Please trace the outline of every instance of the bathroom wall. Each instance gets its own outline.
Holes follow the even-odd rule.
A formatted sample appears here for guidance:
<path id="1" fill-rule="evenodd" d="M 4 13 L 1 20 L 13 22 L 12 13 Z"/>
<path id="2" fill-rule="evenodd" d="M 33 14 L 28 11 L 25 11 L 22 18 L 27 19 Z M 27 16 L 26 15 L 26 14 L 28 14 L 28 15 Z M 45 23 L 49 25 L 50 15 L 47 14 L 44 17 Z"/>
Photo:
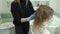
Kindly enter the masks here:
<path id="1" fill-rule="evenodd" d="M 1 9 L 0 10 L 2 10 L 2 12 L 1 13 L 10 13 L 10 8 L 9 9 L 7 5 L 9 5 L 9 4 L 7 4 L 7 1 L 9 1 L 12 2 L 13 0 L 0 0 L 0 3 L 2 1 L 2 5 L 1 6 L 4 7 Z M 49 4 L 55 11 L 59 11 L 59 8 L 58 7 L 56 8 L 56 2 L 58 2 L 57 0 L 31 0 L 31 1 L 50 1 L 50 4 Z M 59 5 L 60 6 L 59 4 L 57 3 L 57 5 Z M 59 0 L 60 1 L 60 0 Z M 10 5 L 11 5 L 11 4 Z M 58 9 L 57 8 L 58 8 Z M 2 9 L 3 9 L 3 10 Z M 56 10 L 57 9 L 57 10 Z"/>
<path id="2" fill-rule="evenodd" d="M 56 8 L 56 0 L 30 0 L 33 1 L 49 1 L 49 6 L 53 8 L 55 12 Z"/>
<path id="3" fill-rule="evenodd" d="M 60 15 L 60 0 L 56 0 L 56 10 Z"/>
<path id="4" fill-rule="evenodd" d="M 2 1 L 2 6 L 3 8 L 2 13 L 10 13 L 10 11 L 8 7 L 7 6 L 7 1 L 12 1 L 14 0 L 0 0 L 1 1 Z M 33 1 L 50 1 L 50 5 L 55 11 L 56 7 L 56 0 L 30 0 Z"/>
<path id="5" fill-rule="evenodd" d="M 11 20 L 12 18 L 12 17 L 9 6 L 12 6 L 10 4 L 6 4 L 9 2 L 6 1 L 12 1 L 10 0 L 0 0 L 0 16 L 2 20 L 2 23 L 8 21 L 13 21 Z"/>
<path id="6" fill-rule="evenodd" d="M 0 9 L 2 9 L 1 13 L 6 13 L 6 12 L 8 8 L 7 7 L 6 0 L 1 0 L 0 4 L 1 2 L 2 4 L 2 8 Z"/>
<path id="7" fill-rule="evenodd" d="M 0 0 L 0 14 L 3 19 L 6 18 L 12 18 L 11 11 L 10 13 L 11 3 L 13 0 Z M 60 5 L 58 4 L 60 0 L 56 1 L 58 0 L 29 0 L 32 1 L 49 1 L 49 6 L 53 8 L 56 13 L 55 13 L 59 18 L 59 14 L 57 13 L 60 13 L 59 8 Z M 4 21 L 5 21 L 5 20 L 4 19 Z"/>
<path id="8" fill-rule="evenodd" d="M 10 10 L 9 9 L 7 5 L 7 0 L 2 0 L 2 9 L 1 13 L 9 13 Z"/>
<path id="9" fill-rule="evenodd" d="M 60 1 L 59 3 L 60 0 L 30 0 L 33 1 L 50 1 L 50 6 L 58 13 L 60 13 L 60 8 L 59 10 L 60 6 Z M 7 6 L 7 1 L 14 1 L 12 0 L 0 0 L 0 9 L 1 7 L 3 8 L 1 9 L 0 10 L 0 13 L 10 13 L 10 11 L 8 7 Z"/>
<path id="10" fill-rule="evenodd" d="M 2 6 L 2 0 L 0 0 L 0 25 L 2 20 L 1 19 L 1 18 Z"/>
<path id="11" fill-rule="evenodd" d="M 2 0 L 0 0 L 0 13 L 1 15 L 2 7 Z"/>

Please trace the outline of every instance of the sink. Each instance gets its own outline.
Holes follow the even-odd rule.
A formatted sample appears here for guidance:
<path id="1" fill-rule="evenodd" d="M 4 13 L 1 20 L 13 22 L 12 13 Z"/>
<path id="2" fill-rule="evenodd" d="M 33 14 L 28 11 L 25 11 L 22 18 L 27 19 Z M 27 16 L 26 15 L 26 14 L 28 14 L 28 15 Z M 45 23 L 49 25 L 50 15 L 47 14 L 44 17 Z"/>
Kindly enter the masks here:
<path id="1" fill-rule="evenodd" d="M 0 24 L 0 29 L 8 29 L 14 27 L 13 23 L 9 22 L 4 23 Z"/>
<path id="2" fill-rule="evenodd" d="M 15 34 L 15 28 L 12 22 L 8 22 L 0 24 L 0 34 Z"/>

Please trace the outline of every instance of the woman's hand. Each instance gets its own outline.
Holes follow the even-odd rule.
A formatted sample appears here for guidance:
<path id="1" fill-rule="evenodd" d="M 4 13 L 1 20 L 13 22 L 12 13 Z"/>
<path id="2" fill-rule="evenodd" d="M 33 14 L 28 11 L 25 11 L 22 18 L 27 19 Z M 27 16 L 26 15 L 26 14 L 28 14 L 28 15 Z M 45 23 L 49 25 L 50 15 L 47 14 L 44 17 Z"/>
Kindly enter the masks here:
<path id="1" fill-rule="evenodd" d="M 26 18 L 21 18 L 21 21 L 22 23 L 27 21 Z"/>

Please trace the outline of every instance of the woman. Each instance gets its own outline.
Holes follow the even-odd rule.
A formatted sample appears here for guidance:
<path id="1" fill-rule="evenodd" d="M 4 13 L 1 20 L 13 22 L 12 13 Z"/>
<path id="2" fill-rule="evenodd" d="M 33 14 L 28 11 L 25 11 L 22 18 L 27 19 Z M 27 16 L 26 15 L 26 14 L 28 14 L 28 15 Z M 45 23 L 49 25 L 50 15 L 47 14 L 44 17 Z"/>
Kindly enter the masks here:
<path id="1" fill-rule="evenodd" d="M 52 19 L 54 11 L 53 10 L 53 9 L 48 6 L 44 5 L 40 5 L 40 7 L 36 10 L 35 14 L 35 18 L 32 26 L 32 30 L 33 34 L 50 34 L 50 33 L 45 26 L 48 22 L 49 24 Z"/>
<path id="2" fill-rule="evenodd" d="M 47 23 L 50 23 L 53 18 L 53 13 L 54 13 L 53 9 L 48 6 L 44 5 L 40 5 L 40 6 L 36 11 L 35 13 L 30 16 L 31 17 L 26 18 L 27 20 L 28 21 L 29 21 L 34 18 L 34 20 L 29 23 L 33 22 L 31 23 L 34 23 L 32 25 L 32 29 L 31 27 L 32 34 L 50 34 L 50 33 L 45 26 L 46 26 Z M 24 20 L 23 18 L 22 20 Z"/>
<path id="3" fill-rule="evenodd" d="M 11 12 L 13 16 L 14 20 L 13 18 L 13 23 L 15 26 L 15 34 L 28 34 L 29 30 L 29 22 L 28 21 L 26 22 L 21 21 L 21 18 L 25 18 L 30 16 L 30 15 L 34 13 L 34 10 L 32 5 L 30 1 L 28 0 L 14 0 L 11 5 Z"/>

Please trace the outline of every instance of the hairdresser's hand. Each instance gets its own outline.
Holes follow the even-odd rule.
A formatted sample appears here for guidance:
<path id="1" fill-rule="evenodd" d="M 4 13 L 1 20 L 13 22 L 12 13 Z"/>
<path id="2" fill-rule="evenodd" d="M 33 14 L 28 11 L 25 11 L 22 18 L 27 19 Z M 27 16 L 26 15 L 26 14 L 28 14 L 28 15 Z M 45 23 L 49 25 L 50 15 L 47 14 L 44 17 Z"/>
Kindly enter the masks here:
<path id="1" fill-rule="evenodd" d="M 21 18 L 21 21 L 22 23 L 27 21 L 26 18 Z"/>

